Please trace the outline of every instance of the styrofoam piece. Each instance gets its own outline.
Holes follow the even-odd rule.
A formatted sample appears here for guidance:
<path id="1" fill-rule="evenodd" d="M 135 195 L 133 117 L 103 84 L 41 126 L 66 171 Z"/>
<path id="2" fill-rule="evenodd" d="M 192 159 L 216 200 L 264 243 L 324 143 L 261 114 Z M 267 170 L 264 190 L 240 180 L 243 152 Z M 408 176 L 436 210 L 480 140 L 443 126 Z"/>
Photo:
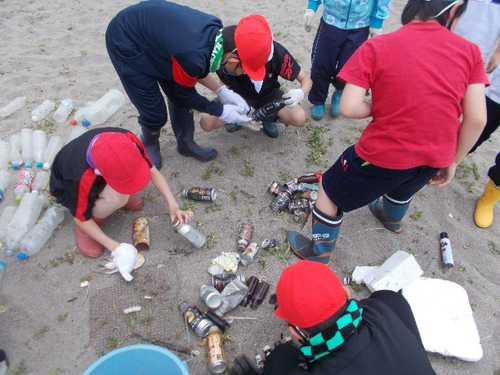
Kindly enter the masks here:
<path id="1" fill-rule="evenodd" d="M 478 331 L 473 316 L 466 290 L 461 286 L 453 282 L 444 280 L 427 278 L 420 278 L 402 289 L 402 295 L 406 298 L 412 309 L 421 337 L 425 351 L 439 353 L 446 356 L 452 356 L 465 361 L 479 361 L 483 356 L 483 352 Z"/>
<path id="2" fill-rule="evenodd" d="M 357 284 L 362 284 L 364 281 L 365 276 L 372 272 L 376 269 L 380 267 L 376 266 L 356 266 L 352 274 L 352 281 L 356 283 Z"/>
<path id="3" fill-rule="evenodd" d="M 424 273 L 422 269 L 421 269 L 413 255 L 403 251 L 397 251 L 379 267 L 365 276 L 364 281 L 365 284 L 371 292 L 379 290 L 391 290 L 396 292 L 408 285 Z"/>

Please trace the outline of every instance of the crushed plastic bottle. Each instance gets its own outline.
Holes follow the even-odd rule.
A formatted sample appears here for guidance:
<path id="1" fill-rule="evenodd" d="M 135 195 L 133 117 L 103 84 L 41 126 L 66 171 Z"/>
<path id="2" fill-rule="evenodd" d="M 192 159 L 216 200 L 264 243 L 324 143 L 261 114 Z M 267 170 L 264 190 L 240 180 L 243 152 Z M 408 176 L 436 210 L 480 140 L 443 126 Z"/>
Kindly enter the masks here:
<path id="1" fill-rule="evenodd" d="M 0 171 L 4 171 L 8 170 L 9 162 L 10 151 L 11 147 L 9 142 L 1 141 L 0 142 Z"/>
<path id="2" fill-rule="evenodd" d="M 86 119 L 89 120 L 92 125 L 98 125 L 103 123 L 119 109 L 123 106 L 125 102 L 125 97 L 119 90 L 113 89 L 108 91 L 105 95 L 95 102 L 88 110 L 86 114 Z"/>
<path id="3" fill-rule="evenodd" d="M 48 171 L 51 167 L 53 161 L 58 152 L 60 151 L 63 146 L 64 141 L 63 140 L 60 136 L 52 136 L 48 143 L 42 158 L 43 162 L 43 169 Z"/>
<path id="4" fill-rule="evenodd" d="M 21 148 L 22 160 L 25 167 L 31 167 L 33 160 L 33 130 L 28 128 L 23 128 L 21 131 Z"/>
<path id="5" fill-rule="evenodd" d="M 44 192 L 48 187 L 50 176 L 48 172 L 44 170 L 37 172 L 33 181 L 32 186 L 32 190 L 35 190 L 39 192 Z"/>
<path id="6" fill-rule="evenodd" d="M 35 172 L 30 168 L 23 168 L 20 173 L 18 181 L 14 189 L 14 194 L 15 192 L 16 197 L 15 199 L 17 203 L 20 203 L 22 199 L 25 194 L 31 192 L 32 188 L 32 184 L 35 176 Z"/>
<path id="7" fill-rule="evenodd" d="M 60 104 L 56 111 L 55 111 L 53 115 L 53 119 L 58 123 L 62 123 L 67 120 L 68 117 L 71 113 L 73 111 L 74 105 L 72 101 L 68 99 L 64 99 L 66 100 L 61 100 Z"/>
<path id="8" fill-rule="evenodd" d="M 35 130 L 33 133 L 33 159 L 36 164 L 37 169 L 38 168 L 42 168 L 43 166 L 43 155 L 45 151 L 46 147 L 46 133 L 42 130 Z"/>
<path id="9" fill-rule="evenodd" d="M 21 145 L 21 135 L 19 134 L 15 134 L 10 137 L 10 149 L 9 160 L 13 169 L 17 170 L 19 169 L 21 164 L 22 164 Z"/>
<path id="10" fill-rule="evenodd" d="M 55 105 L 52 101 L 48 100 L 46 100 L 40 105 L 31 112 L 33 122 L 37 122 L 42 120 L 51 112 L 55 109 Z"/>
<path id="11" fill-rule="evenodd" d="M 11 174 L 9 171 L 0 171 L 0 200 L 3 200 L 4 196 L 4 194 L 11 180 L 12 175 Z"/>
<path id="12" fill-rule="evenodd" d="M 5 118 L 9 116 L 21 108 L 26 104 L 26 97 L 17 97 L 17 98 L 13 100 L 13 101 L 2 108 L 0 110 L 0 118 Z"/>

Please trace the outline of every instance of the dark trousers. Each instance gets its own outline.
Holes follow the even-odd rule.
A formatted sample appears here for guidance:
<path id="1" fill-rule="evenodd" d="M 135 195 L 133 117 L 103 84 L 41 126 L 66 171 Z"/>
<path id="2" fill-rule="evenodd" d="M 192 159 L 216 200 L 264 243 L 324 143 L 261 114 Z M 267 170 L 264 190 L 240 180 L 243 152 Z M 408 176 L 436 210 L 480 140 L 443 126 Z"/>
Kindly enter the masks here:
<path id="1" fill-rule="evenodd" d="M 319 105 L 324 104 L 328 95 L 329 84 L 332 84 L 338 90 L 342 90 L 346 84 L 335 78 L 347 61 L 358 48 L 367 40 L 369 33 L 369 27 L 353 30 L 343 30 L 328 24 L 321 19 L 314 41 L 311 56 L 311 78 L 313 82 L 312 88 L 308 96 L 309 101 L 314 105 Z"/>

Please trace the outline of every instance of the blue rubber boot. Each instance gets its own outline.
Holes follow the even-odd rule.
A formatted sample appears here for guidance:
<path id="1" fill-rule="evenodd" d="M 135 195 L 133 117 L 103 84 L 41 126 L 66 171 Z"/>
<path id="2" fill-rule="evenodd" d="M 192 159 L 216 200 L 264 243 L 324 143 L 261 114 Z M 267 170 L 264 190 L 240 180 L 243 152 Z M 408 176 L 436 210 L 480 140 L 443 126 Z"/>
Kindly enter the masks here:
<path id="1" fill-rule="evenodd" d="M 263 130 L 265 134 L 272 138 L 274 138 L 278 137 L 279 133 L 276 127 L 276 125 L 274 121 L 268 119 L 264 119 L 262 123 L 263 123 Z"/>
<path id="2" fill-rule="evenodd" d="M 409 207 L 411 199 L 407 202 L 402 204 L 395 201 L 386 195 L 382 196 L 369 204 L 369 208 L 376 218 L 381 221 L 385 228 L 395 233 L 400 233 L 403 229 L 402 225 L 402 221 Z"/>
<path id="3" fill-rule="evenodd" d="M 339 231 L 340 226 L 342 222 L 343 213 L 341 211 L 338 216 L 334 217 L 325 214 L 315 207 L 312 213 L 312 240 L 295 231 L 289 232 L 288 236 L 288 240 L 291 249 L 296 256 L 302 259 L 319 262 L 328 265 L 335 246 Z"/>
<path id="4" fill-rule="evenodd" d="M 343 91 L 344 90 L 337 90 L 333 93 L 331 103 L 331 115 L 336 117 L 340 115 L 340 102 Z"/>
<path id="5" fill-rule="evenodd" d="M 325 105 L 323 104 L 321 105 L 314 105 L 311 111 L 311 117 L 315 120 L 320 120 L 324 117 L 325 109 Z"/>

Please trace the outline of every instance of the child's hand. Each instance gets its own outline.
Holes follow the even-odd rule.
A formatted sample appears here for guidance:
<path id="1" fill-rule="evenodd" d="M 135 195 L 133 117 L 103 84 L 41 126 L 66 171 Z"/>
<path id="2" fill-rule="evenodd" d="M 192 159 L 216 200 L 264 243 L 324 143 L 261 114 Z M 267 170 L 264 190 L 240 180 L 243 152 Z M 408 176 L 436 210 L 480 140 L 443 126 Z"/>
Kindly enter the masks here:
<path id="1" fill-rule="evenodd" d="M 293 108 L 296 106 L 304 99 L 305 95 L 303 90 L 301 89 L 293 89 L 285 93 L 282 97 L 287 100 L 284 102 L 288 108 Z"/>
<path id="2" fill-rule="evenodd" d="M 312 9 L 306 9 L 304 16 L 304 27 L 307 33 L 311 31 L 311 24 L 316 12 Z"/>
<path id="3" fill-rule="evenodd" d="M 188 222 L 192 219 L 194 215 L 192 211 L 185 211 L 177 207 L 176 209 L 170 210 L 170 215 L 171 223 L 175 221 L 175 218 L 179 220 L 181 224 Z"/>
<path id="4" fill-rule="evenodd" d="M 457 166 L 453 164 L 448 167 L 444 168 L 443 168 L 430 180 L 429 184 L 432 185 L 436 185 L 440 187 L 447 185 L 453 178 L 455 174 Z"/>

